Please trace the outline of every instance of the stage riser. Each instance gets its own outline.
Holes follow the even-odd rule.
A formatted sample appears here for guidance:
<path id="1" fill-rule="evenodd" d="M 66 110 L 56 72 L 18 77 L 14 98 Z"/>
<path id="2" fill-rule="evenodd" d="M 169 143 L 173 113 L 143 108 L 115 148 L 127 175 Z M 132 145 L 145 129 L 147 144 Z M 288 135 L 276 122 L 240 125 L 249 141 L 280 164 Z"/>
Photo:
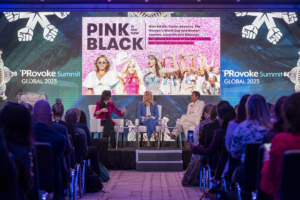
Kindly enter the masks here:
<path id="1" fill-rule="evenodd" d="M 164 172 L 169 171 L 167 172 L 174 171 L 183 171 L 183 167 L 182 163 L 136 163 L 136 171 L 154 172 L 155 170 L 155 172 L 159 171 Z"/>
<path id="2" fill-rule="evenodd" d="M 182 154 L 182 150 L 160 150 L 150 149 L 148 150 L 136 150 L 136 170 L 139 171 L 182 171 L 183 169 Z"/>
<path id="3" fill-rule="evenodd" d="M 139 161 L 182 161 L 182 153 L 159 153 L 161 154 L 155 153 L 139 153 Z"/>

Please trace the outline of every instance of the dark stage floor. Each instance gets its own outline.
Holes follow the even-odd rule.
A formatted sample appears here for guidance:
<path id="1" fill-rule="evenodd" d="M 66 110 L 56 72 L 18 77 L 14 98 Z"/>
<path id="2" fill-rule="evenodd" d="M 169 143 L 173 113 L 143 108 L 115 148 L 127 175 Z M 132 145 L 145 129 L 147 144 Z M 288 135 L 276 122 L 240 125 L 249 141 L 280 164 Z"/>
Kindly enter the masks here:
<path id="1" fill-rule="evenodd" d="M 134 147 L 123 147 L 125 148 L 118 147 L 117 151 L 116 149 L 108 148 L 108 161 L 107 165 L 108 169 L 113 170 L 135 170 L 136 168 L 136 148 Z M 190 161 L 191 157 L 191 150 L 189 149 L 183 148 L 182 151 L 182 155 L 183 167 L 184 171 L 187 167 Z M 139 149 L 141 150 L 153 151 L 160 150 L 181 150 L 175 147 L 166 147 L 158 149 L 157 150 L 157 145 L 156 147 L 146 148 L 146 146 L 144 146 Z"/>

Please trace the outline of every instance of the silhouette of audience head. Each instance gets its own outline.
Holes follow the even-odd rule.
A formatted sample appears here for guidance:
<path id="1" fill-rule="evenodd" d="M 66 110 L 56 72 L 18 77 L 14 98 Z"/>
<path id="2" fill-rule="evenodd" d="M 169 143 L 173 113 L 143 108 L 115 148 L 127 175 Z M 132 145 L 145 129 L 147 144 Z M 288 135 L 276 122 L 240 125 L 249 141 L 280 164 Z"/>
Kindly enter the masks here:
<path id="1" fill-rule="evenodd" d="M 80 118 L 81 112 L 78 108 L 77 108 L 72 108 L 76 111 L 77 115 L 77 121 L 78 123 Z"/>
<path id="2" fill-rule="evenodd" d="M 220 123 L 221 127 L 219 128 L 223 129 L 227 129 L 228 125 L 229 122 L 233 120 L 236 116 L 236 114 L 234 108 L 230 105 L 225 105 L 218 109 L 218 119 Z"/>
<path id="3" fill-rule="evenodd" d="M 293 134 L 300 134 L 300 102 L 300 93 L 295 93 L 286 98 L 286 99 L 282 108 L 284 122 L 285 130 L 286 131 Z"/>
<path id="4" fill-rule="evenodd" d="M 268 129 L 270 129 L 272 125 L 271 122 L 270 118 L 270 114 L 269 110 L 268 105 L 264 97 L 258 94 L 253 94 L 248 98 L 247 105 L 247 120 L 253 120 L 257 125 L 261 125 Z"/>
<path id="5" fill-rule="evenodd" d="M 33 109 L 33 113 L 34 121 L 40 123 L 42 123 L 48 125 L 50 127 L 52 123 L 52 115 L 50 103 L 44 100 L 40 100 L 36 102 Z"/>
<path id="6" fill-rule="evenodd" d="M 78 119 L 78 115 L 75 109 L 70 109 L 66 112 L 65 117 L 65 121 L 72 124 L 76 124 L 76 123 Z"/>
<path id="7" fill-rule="evenodd" d="M 2 130 L 4 138 L 7 141 L 12 141 L 18 144 L 23 145 L 31 145 L 32 141 L 31 132 L 31 121 L 32 119 L 31 114 L 28 109 L 24 106 L 16 103 L 10 103 L 4 107 L 1 113 L 0 118 L 0 129 Z"/>
<path id="8" fill-rule="evenodd" d="M 87 117 L 85 112 L 81 110 L 80 111 L 80 116 L 79 123 L 83 124 L 88 125 L 87 121 Z"/>
<path id="9" fill-rule="evenodd" d="M 247 114 L 246 109 L 246 104 L 248 100 L 248 98 L 251 96 L 248 94 L 244 95 L 243 95 L 239 103 L 238 109 L 237 110 L 237 114 L 235 120 L 235 122 L 240 123 L 246 120 L 247 117 L 246 112 Z"/>

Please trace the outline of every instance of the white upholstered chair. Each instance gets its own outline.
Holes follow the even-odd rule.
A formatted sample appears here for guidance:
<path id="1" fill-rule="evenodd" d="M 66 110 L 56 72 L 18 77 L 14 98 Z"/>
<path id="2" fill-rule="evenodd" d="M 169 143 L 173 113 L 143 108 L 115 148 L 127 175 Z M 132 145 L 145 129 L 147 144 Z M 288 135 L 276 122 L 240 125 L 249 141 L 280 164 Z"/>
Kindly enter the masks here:
<path id="1" fill-rule="evenodd" d="M 101 126 L 101 120 L 96 118 L 94 115 L 96 109 L 96 105 L 89 105 L 88 108 L 89 108 L 90 124 L 90 132 L 93 134 L 97 132 L 98 134 L 99 139 L 100 137 L 100 132 L 103 132 L 103 126 Z M 118 147 L 118 143 L 119 135 L 120 131 L 122 134 L 124 131 L 124 129 L 122 128 L 124 125 L 124 119 L 111 119 L 113 120 L 115 124 L 114 129 L 116 133 L 117 131 L 116 146 L 116 150 Z"/>
<path id="2" fill-rule="evenodd" d="M 140 121 L 137 117 L 135 120 L 135 124 L 137 127 L 136 138 L 138 149 L 140 149 L 139 136 L 141 133 L 141 141 L 143 138 L 143 133 L 146 133 L 147 131 L 147 127 L 140 124 Z M 158 107 L 159 116 L 158 121 L 158 125 L 156 127 L 156 131 L 158 134 L 158 150 L 160 146 L 160 142 L 161 132 L 162 134 L 161 130 L 161 126 L 162 122 L 161 123 L 162 118 L 161 120 L 162 111 L 162 107 L 161 105 L 157 105 Z"/>

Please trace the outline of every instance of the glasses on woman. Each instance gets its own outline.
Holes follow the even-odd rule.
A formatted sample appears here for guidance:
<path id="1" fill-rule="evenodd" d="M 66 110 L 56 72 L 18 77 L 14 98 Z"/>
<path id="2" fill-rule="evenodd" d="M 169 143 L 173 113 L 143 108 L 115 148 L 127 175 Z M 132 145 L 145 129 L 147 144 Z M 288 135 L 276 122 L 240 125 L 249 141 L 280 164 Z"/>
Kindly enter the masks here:
<path id="1" fill-rule="evenodd" d="M 96 62 L 99 64 L 106 64 L 108 62 L 105 61 L 103 62 Z"/>

